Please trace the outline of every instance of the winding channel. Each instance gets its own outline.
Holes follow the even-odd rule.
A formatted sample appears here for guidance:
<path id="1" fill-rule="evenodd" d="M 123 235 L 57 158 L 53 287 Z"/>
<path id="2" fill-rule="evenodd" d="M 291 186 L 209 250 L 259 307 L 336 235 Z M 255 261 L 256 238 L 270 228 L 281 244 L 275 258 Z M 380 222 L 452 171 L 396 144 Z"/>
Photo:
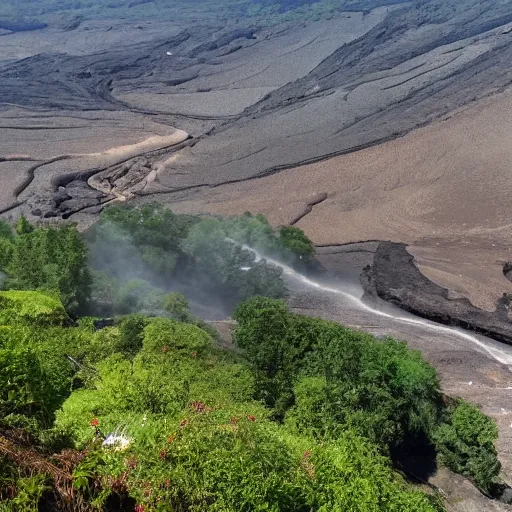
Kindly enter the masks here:
<path id="1" fill-rule="evenodd" d="M 296 271 L 289 266 L 279 261 L 261 254 L 256 250 L 246 245 L 242 247 L 253 253 L 256 257 L 256 261 L 264 259 L 270 264 L 274 265 L 282 269 L 285 276 L 291 279 L 295 280 L 312 289 L 316 289 L 326 293 L 340 295 L 349 300 L 358 310 L 366 312 L 379 317 L 388 319 L 394 322 L 420 327 L 434 332 L 451 335 L 468 341 L 482 349 L 489 356 L 500 363 L 508 366 L 512 366 L 512 354 L 502 349 L 490 346 L 490 343 L 476 337 L 460 329 L 443 326 L 433 322 L 412 317 L 402 316 L 382 311 L 378 309 L 374 308 L 363 302 L 362 297 L 349 292 L 340 288 L 327 286 L 315 281 Z"/>

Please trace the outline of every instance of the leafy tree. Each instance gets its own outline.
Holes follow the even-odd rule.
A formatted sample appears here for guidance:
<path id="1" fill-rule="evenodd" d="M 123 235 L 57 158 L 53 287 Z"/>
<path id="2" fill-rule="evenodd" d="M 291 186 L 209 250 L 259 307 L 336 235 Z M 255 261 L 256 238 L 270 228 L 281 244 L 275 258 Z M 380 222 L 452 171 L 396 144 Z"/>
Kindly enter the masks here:
<path id="1" fill-rule="evenodd" d="M 87 249 L 80 235 L 74 226 L 67 225 L 56 228 L 34 228 L 22 216 L 17 225 L 18 236 L 14 240 L 12 255 L 6 269 L 9 275 L 7 286 L 12 288 L 25 289 L 39 289 L 58 293 L 67 309 L 75 314 L 86 307 L 90 294 L 91 277 L 87 264 Z"/>
<path id="2" fill-rule="evenodd" d="M 0 271 L 6 272 L 12 260 L 15 248 L 14 243 L 8 239 L 4 238 L 0 238 Z"/>
<path id="3" fill-rule="evenodd" d="M 89 310 L 90 314 L 94 314 L 98 316 L 109 316 L 113 314 L 115 309 L 120 287 L 119 280 L 109 275 L 105 272 L 95 270 L 91 270 L 91 296 L 89 302 L 90 306 Z"/>
<path id="4" fill-rule="evenodd" d="M 0 325 L 17 327 L 25 325 L 39 326 L 64 325 L 69 324 L 69 318 L 61 302 L 58 298 L 34 291 L 26 291 L 11 290 L 0 292 Z"/>
<path id="5" fill-rule="evenodd" d="M 182 242 L 181 247 L 185 254 L 189 256 L 201 270 L 214 279 L 218 286 L 223 287 L 226 293 L 235 297 L 239 301 L 255 295 L 263 295 L 277 298 L 283 296 L 285 291 L 281 269 L 267 264 L 264 260 L 256 262 L 254 254 L 230 240 L 228 234 L 229 230 L 220 219 L 207 218 L 195 225 L 190 231 L 186 239 Z"/>
<path id="6" fill-rule="evenodd" d="M 133 279 L 121 286 L 116 297 L 114 307 L 116 312 L 123 314 L 128 314 L 132 312 L 153 312 L 162 310 L 165 294 L 163 290 L 155 287 L 146 281 L 141 279 Z"/>
<path id="7" fill-rule="evenodd" d="M 289 226 L 282 226 L 279 231 L 279 241 L 281 246 L 300 258 L 300 259 L 309 260 L 315 255 L 315 249 L 313 243 L 300 228 Z"/>
<path id="8" fill-rule="evenodd" d="M 0 239 L 4 239 L 13 242 L 15 234 L 11 226 L 8 222 L 1 220 L 0 221 Z"/>
<path id="9" fill-rule="evenodd" d="M 147 324 L 147 318 L 141 315 L 133 314 L 123 318 L 120 323 L 120 337 L 118 342 L 115 347 L 116 350 L 128 356 L 134 356 L 142 347 L 144 335 L 144 329 Z"/>
<path id="10" fill-rule="evenodd" d="M 283 302 L 264 298 L 253 298 L 238 306 L 234 316 L 238 323 L 235 333 L 235 341 L 244 351 L 255 370 L 257 397 L 274 409 L 278 418 L 283 418 L 288 412 L 288 421 L 294 423 L 300 431 L 307 431 L 322 437 L 336 437 L 343 429 L 350 427 L 382 446 L 394 447 L 409 435 L 430 436 L 438 420 L 440 402 L 439 385 L 435 370 L 424 361 L 419 353 L 408 349 L 406 345 L 390 339 L 383 343 L 366 334 L 353 331 L 334 323 L 290 313 Z"/>
<path id="11" fill-rule="evenodd" d="M 181 294 L 176 292 L 173 292 L 166 295 L 163 306 L 164 310 L 172 314 L 177 320 L 184 321 L 188 319 L 190 314 L 188 310 L 189 306 L 187 299 Z"/>
<path id="12" fill-rule="evenodd" d="M 211 344 L 211 338 L 205 331 L 195 326 L 178 322 L 174 320 L 162 318 L 156 318 L 145 327 L 144 334 L 143 350 L 146 351 L 158 352 L 172 350 L 176 352 L 184 351 L 188 354 L 196 353 L 197 355 L 205 351 Z"/>
<path id="13" fill-rule="evenodd" d="M 55 259 L 61 260 L 63 266 L 60 270 L 58 285 L 62 300 L 66 307 L 73 311 L 78 311 L 82 308 L 85 308 L 89 299 L 91 291 L 91 276 L 88 267 L 88 262 L 87 249 L 80 234 L 74 227 L 66 227 L 61 233 L 64 238 L 62 245 L 63 257 Z M 47 253 L 51 254 L 50 249 Z"/>
<path id="14" fill-rule="evenodd" d="M 41 415 L 44 410 L 44 397 L 41 392 L 41 385 L 43 381 L 43 375 L 38 361 L 33 351 L 26 348 L 0 348 L 0 417 L 6 418 L 11 415 L 21 415 L 26 416 Z"/>
<path id="15" fill-rule="evenodd" d="M 492 484 L 496 482 L 501 467 L 494 444 L 498 437 L 498 430 L 495 422 L 490 418 L 486 416 L 476 407 L 460 399 L 451 412 L 447 421 L 440 426 L 435 435 L 435 439 L 439 454 L 439 460 L 449 468 L 456 472 L 473 479 L 478 487 L 488 491 Z"/>
<path id="16" fill-rule="evenodd" d="M 380 454 L 377 448 L 364 438 L 347 429 L 334 441 L 327 443 L 320 449 L 313 449 L 305 458 L 302 469 L 309 473 L 312 481 L 311 486 L 316 492 L 312 492 L 311 509 L 321 511 L 333 510 L 361 512 L 404 511 L 432 512 L 436 510 L 440 512 L 445 509 L 435 496 L 428 496 L 421 492 L 408 489 L 401 478 L 392 472 L 388 459 Z"/>
<path id="17" fill-rule="evenodd" d="M 221 221 L 226 234 L 230 238 L 242 244 L 246 244 L 251 247 L 269 254 L 280 252 L 279 240 L 274 230 L 263 214 L 253 215 L 249 212 L 245 212 L 243 216 L 226 218 Z"/>
<path id="18" fill-rule="evenodd" d="M 16 223 L 15 229 L 17 234 L 20 235 L 31 233 L 35 228 L 30 224 L 26 218 L 22 215 L 22 217 L 21 215 Z"/>
<path id="19" fill-rule="evenodd" d="M 255 297 L 239 305 L 234 313 L 234 317 L 238 322 L 238 326 L 235 331 L 235 341 L 238 346 L 243 349 L 254 368 L 256 383 L 256 398 L 261 399 L 270 407 L 275 408 L 277 417 L 282 417 L 287 409 L 293 404 L 293 382 L 297 368 L 294 360 L 303 347 L 292 346 L 293 342 L 289 337 L 291 325 L 291 317 L 284 301 L 269 299 L 261 297 Z"/>

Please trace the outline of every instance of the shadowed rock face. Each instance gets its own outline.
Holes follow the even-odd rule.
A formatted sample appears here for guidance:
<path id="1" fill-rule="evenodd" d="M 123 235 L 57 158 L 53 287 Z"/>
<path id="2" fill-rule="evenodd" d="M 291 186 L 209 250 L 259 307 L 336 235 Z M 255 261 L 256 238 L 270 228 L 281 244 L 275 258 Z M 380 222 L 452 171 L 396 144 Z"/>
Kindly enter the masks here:
<path id="1" fill-rule="evenodd" d="M 495 312 L 484 311 L 472 305 L 466 298 L 453 297 L 447 289 L 437 285 L 425 277 L 416 266 L 413 257 L 407 252 L 406 245 L 389 242 L 382 242 L 375 253 L 372 265 L 366 267 L 361 277 L 362 283 L 366 293 L 371 296 L 377 296 L 406 310 L 428 319 L 450 325 L 458 326 L 484 334 L 497 340 L 512 344 L 512 324 L 508 317 L 508 300 L 505 296 L 498 304 Z"/>

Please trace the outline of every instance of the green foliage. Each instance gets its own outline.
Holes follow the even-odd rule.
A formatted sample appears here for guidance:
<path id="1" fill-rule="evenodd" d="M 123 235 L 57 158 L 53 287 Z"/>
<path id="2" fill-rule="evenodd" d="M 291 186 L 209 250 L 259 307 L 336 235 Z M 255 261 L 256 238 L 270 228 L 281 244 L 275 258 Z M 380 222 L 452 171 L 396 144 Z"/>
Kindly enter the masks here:
<path id="1" fill-rule="evenodd" d="M 281 246 L 290 251 L 301 259 L 308 260 L 314 256 L 315 252 L 315 248 L 311 240 L 306 236 L 302 230 L 296 227 L 284 226 L 280 228 L 279 235 Z"/>
<path id="2" fill-rule="evenodd" d="M 28 234 L 34 231 L 34 228 L 23 215 L 17 220 L 15 227 L 16 234 L 21 235 Z"/>
<path id="3" fill-rule="evenodd" d="M 9 276 L 7 287 L 27 290 L 40 289 L 46 291 L 58 293 L 67 310 L 75 313 L 85 308 L 89 299 L 91 278 L 87 265 L 87 249 L 80 235 L 74 226 L 67 225 L 56 228 L 34 228 L 22 216 L 15 227 L 18 235 L 15 239 L 11 248 L 7 247 L 4 242 L 0 251 L 5 269 Z"/>
<path id="4" fill-rule="evenodd" d="M 382 446 L 392 447 L 400 443 L 406 435 L 421 433 L 429 437 L 438 420 L 439 398 L 439 385 L 435 370 L 424 361 L 419 353 L 408 349 L 405 344 L 390 340 L 380 343 L 367 334 L 355 332 L 333 323 L 289 313 L 284 302 L 261 298 L 253 298 L 238 307 L 234 316 L 239 323 L 235 333 L 235 341 L 244 351 L 255 370 L 257 397 L 274 409 L 277 417 L 282 418 L 288 413 L 288 422 L 295 425 L 299 432 L 306 432 L 322 437 L 337 437 L 344 428 L 350 427 Z"/>
<path id="5" fill-rule="evenodd" d="M 192 225 L 198 221 L 197 217 L 182 215 L 176 215 L 159 203 L 150 203 L 138 207 L 122 204 L 117 204 L 105 209 L 95 229 L 108 225 L 114 225 L 129 235 L 137 247 L 157 247 L 166 251 L 176 250 L 180 241 L 186 234 Z"/>
<path id="6" fill-rule="evenodd" d="M 206 218 L 194 226 L 185 240 L 181 243 L 181 248 L 186 255 L 194 260 L 195 264 L 205 273 L 214 277 L 218 284 L 237 299 L 242 300 L 254 295 L 263 295 L 277 298 L 283 295 L 285 291 L 284 284 L 281 278 L 282 272 L 279 268 L 268 265 L 263 261 L 256 263 L 254 254 L 230 240 L 230 235 L 238 236 L 237 241 L 241 244 L 255 234 L 250 232 L 243 235 L 235 221 Z"/>
<path id="7" fill-rule="evenodd" d="M 163 309 L 171 314 L 175 318 L 180 321 L 184 321 L 188 318 L 189 314 L 188 310 L 189 306 L 187 299 L 181 294 L 176 292 L 173 292 L 166 295 L 164 302 Z"/>
<path id="8" fill-rule="evenodd" d="M 13 242 L 15 237 L 14 232 L 11 226 L 8 222 L 1 220 L 0 221 L 0 239 L 7 240 Z"/>
<path id="9" fill-rule="evenodd" d="M 40 292 L 30 291 L 20 291 L 12 290 L 0 292 L 0 325 L 12 325 L 27 324 L 43 326 L 46 325 L 64 325 L 70 321 L 63 306 L 59 299 Z"/>
<path id="10" fill-rule="evenodd" d="M 392 470 L 388 461 L 368 441 L 348 432 L 332 443 L 324 443 L 292 434 L 284 427 L 269 420 L 267 411 L 250 397 L 252 390 L 248 371 L 240 364 L 210 350 L 197 358 L 182 349 L 162 351 L 158 342 L 145 348 L 131 361 L 117 355 L 107 359 L 99 367 L 100 375 L 92 388 L 75 391 L 58 414 L 57 426 L 72 435 L 79 446 L 88 446 L 88 454 L 75 472 L 76 481 L 90 489 L 101 487 L 87 482 L 101 482 L 106 492 L 96 497 L 97 503 L 103 503 L 120 476 L 129 495 L 147 510 L 213 510 L 233 512 L 240 510 L 303 511 L 352 510 L 361 512 L 387 510 L 435 512 L 443 509 L 421 492 L 412 490 Z M 95 431 L 89 425 L 91 418 L 97 418 L 101 430 L 106 433 L 121 429 L 127 440 L 127 447 L 110 450 L 90 444 Z"/>
<path id="11" fill-rule="evenodd" d="M 192 294 L 197 287 L 204 291 L 220 297 L 230 305 L 248 297 L 259 294 L 274 297 L 281 297 L 285 292 L 280 269 L 263 261 L 256 262 L 254 254 L 241 246 L 245 243 L 273 253 L 286 250 L 280 243 L 280 238 L 264 217 L 247 214 L 242 217 L 225 218 L 199 217 L 176 215 L 159 204 L 148 204 L 138 207 L 115 205 L 104 210 L 98 223 L 86 234 L 90 250 L 92 267 L 101 272 L 94 281 L 93 295 L 106 304 L 110 304 L 113 312 L 123 314 L 144 310 L 153 311 L 162 309 L 160 289 L 154 286 L 172 288 L 173 279 L 179 279 L 182 284 L 189 282 Z M 176 318 L 185 319 L 185 309 L 179 312 L 169 310 Z"/>
<path id="12" fill-rule="evenodd" d="M 348 414 L 350 399 L 334 395 L 342 377 L 334 377 L 338 364 L 352 378 L 362 373 L 358 362 L 351 366 L 350 359 L 357 355 L 347 340 L 338 352 L 325 352 L 338 333 L 349 339 L 349 331 L 328 322 L 290 315 L 284 302 L 258 297 L 240 306 L 236 314 L 240 324 L 237 336 L 254 362 L 251 367 L 236 355 L 214 349 L 209 335 L 199 327 L 167 318 L 147 318 L 136 314 L 121 318 L 117 325 L 94 332 L 92 318 L 84 319 L 77 328 L 45 323 L 20 323 L 0 328 L 0 411 L 4 424 L 29 429 L 43 446 L 69 439 L 78 450 L 87 447 L 74 474 L 76 487 L 95 507 L 103 508 L 109 495 L 122 490 L 148 510 L 210 510 L 227 511 L 250 510 L 301 511 L 354 510 L 363 512 L 380 510 L 441 511 L 425 494 L 411 489 L 392 469 L 377 443 L 361 436 L 363 421 L 359 423 Z M 421 398 L 421 367 L 410 362 L 401 364 L 402 345 L 384 344 L 385 351 L 364 356 L 367 378 L 392 389 L 403 399 L 403 388 Z M 28 483 L 7 472 L 5 478 L 16 482 L 16 498 L 27 507 L 36 505 L 46 484 L 52 482 L 44 472 L 35 473 L 39 480 Z M 273 412 L 256 399 L 265 387 L 258 379 L 272 368 L 266 385 L 272 386 L 287 416 L 284 425 L 272 421 Z M 96 429 L 90 423 L 94 418 L 103 433 L 124 435 L 124 444 L 108 449 L 95 439 Z M 344 415 L 331 413 L 344 401 Z M 32 295 L 28 292 L 4 292 L 19 297 Z M 293 403 L 285 403 L 284 396 L 291 391 Z M 352 345 L 366 342 L 355 335 Z M 264 339 L 267 345 L 258 346 L 257 339 Z M 383 377 L 379 364 L 387 369 Z M 333 365 L 328 371 L 325 358 Z M 354 408 L 365 408 L 360 401 Z"/>
<path id="13" fill-rule="evenodd" d="M 15 496 L 5 502 L 6 510 L 13 512 L 40 512 L 39 503 L 44 492 L 50 489 L 48 485 L 48 478 L 43 474 L 35 474 L 37 475 L 16 479 L 16 488 L 17 492 Z"/>
<path id="14" fill-rule="evenodd" d="M 126 314 L 134 311 L 139 312 L 148 312 L 161 311 L 163 308 L 165 294 L 163 290 L 153 286 L 146 281 L 141 279 L 133 279 L 121 286 L 115 299 L 114 308 L 117 313 Z"/>
<path id="15" fill-rule="evenodd" d="M 0 238 L 0 270 L 5 272 L 9 265 L 12 260 L 14 252 L 14 245 L 12 241 L 8 239 L 4 238 Z"/>
<path id="16" fill-rule="evenodd" d="M 101 316 L 109 316 L 114 314 L 117 303 L 119 292 L 119 281 L 115 278 L 110 276 L 104 272 L 92 269 L 91 272 L 91 292 L 89 314 Z"/>
<path id="17" fill-rule="evenodd" d="M 123 340 L 122 328 L 116 327 L 105 327 L 93 333 L 88 342 L 84 353 L 77 355 L 82 363 L 95 365 L 107 357 L 117 352 L 128 355 L 132 354 L 135 348 L 130 342 L 131 340 L 124 338 Z"/>
<path id="18" fill-rule="evenodd" d="M 495 421 L 486 416 L 476 407 L 460 399 L 449 415 L 447 422 L 441 425 L 434 436 L 439 453 L 439 460 L 449 468 L 456 472 L 473 479 L 478 487 L 488 490 L 491 485 L 496 482 L 501 466 L 497 458 L 497 453 L 494 444 L 498 437 L 498 430 Z"/>
<path id="19" fill-rule="evenodd" d="M 6 418 L 10 415 L 18 415 L 29 416 L 38 414 L 42 412 L 41 401 L 42 403 L 41 389 L 42 371 L 39 363 L 33 351 L 29 349 L 17 348 L 12 349 L 4 348 L 0 348 L 0 417 Z"/>
<path id="20" fill-rule="evenodd" d="M 369 512 L 392 511 L 413 511 L 424 512 L 437 510 L 442 511 L 443 507 L 436 504 L 436 500 L 420 492 L 409 489 L 399 477 L 392 472 L 388 460 L 377 452 L 375 447 L 365 439 L 348 430 L 339 436 L 337 440 L 313 450 L 304 460 L 303 467 L 312 477 L 312 510 L 325 511 L 335 510 Z"/>
<path id="21" fill-rule="evenodd" d="M 199 220 L 190 216 L 176 215 L 158 203 L 152 203 L 137 207 L 120 204 L 113 205 L 103 211 L 99 221 L 91 229 L 86 235 L 89 246 L 91 250 L 93 267 L 106 272 L 113 277 L 125 277 L 123 266 L 129 269 L 134 279 L 146 279 L 151 272 L 159 275 L 161 280 L 169 279 L 173 275 L 179 255 L 179 243 L 186 235 L 191 225 Z M 124 263 L 121 267 L 119 261 Z"/>
<path id="22" fill-rule="evenodd" d="M 115 326 L 95 331 L 94 318 L 83 318 L 76 324 L 70 320 L 63 305 L 75 312 L 86 305 L 90 294 L 87 252 L 75 227 L 35 228 L 21 218 L 15 236 L 0 224 L 0 263 L 9 273 L 8 285 L 21 289 L 0 292 L 0 443 L 3 429 L 22 429 L 45 455 L 65 447 L 76 449 L 75 488 L 86 508 L 104 510 L 111 494 L 128 496 L 148 511 L 269 511 L 326 512 L 330 510 L 428 512 L 444 510 L 438 500 L 410 487 L 392 468 L 389 455 L 416 438 L 435 440 L 440 462 L 469 477 L 487 491 L 496 482 L 500 468 L 494 445 L 497 435 L 495 423 L 464 401 L 448 410 L 441 399 L 437 375 L 419 353 L 392 339 L 380 340 L 334 323 L 290 313 L 285 302 L 271 298 L 285 294 L 280 270 L 255 257 L 243 244 L 286 258 L 312 258 L 313 244 L 296 228 L 273 229 L 262 215 L 223 219 L 179 216 L 156 204 L 133 208 L 118 205 L 108 209 L 87 237 L 95 253 L 94 298 L 98 311 L 133 313 L 117 319 Z M 186 280 L 234 299 L 253 297 L 236 308 L 235 341 L 241 351 L 224 352 L 214 347 L 211 328 L 191 313 L 185 296 L 156 288 L 183 289 Z M 32 471 L 22 472 L 8 451 L 0 471 L 0 497 L 8 485 L 14 491 L 8 504 L 13 510 L 36 510 L 48 484 L 57 489 L 41 463 Z M 124 438 L 114 446 L 102 445 L 103 436 Z M 143 312 L 161 313 L 164 318 L 142 316 Z M 130 276 L 122 272 L 126 261 Z"/>
<path id="23" fill-rule="evenodd" d="M 277 252 L 282 248 L 279 244 L 279 240 L 267 219 L 262 214 L 256 215 L 247 212 L 242 216 L 222 219 L 223 228 L 227 236 L 240 243 L 245 244 L 251 247 L 270 254 Z"/>
<path id="24" fill-rule="evenodd" d="M 144 330 L 147 324 L 147 318 L 141 315 L 132 314 L 125 317 L 121 320 L 119 328 L 120 335 L 118 343 L 116 345 L 116 351 L 120 352 L 128 356 L 133 356 L 141 349 L 143 344 Z"/>
<path id="25" fill-rule="evenodd" d="M 205 351 L 211 344 L 211 338 L 205 331 L 193 325 L 184 324 L 171 319 L 159 318 L 154 318 L 145 328 L 144 333 L 143 350 L 156 352 L 171 349 L 175 351 L 182 351 L 188 354 L 201 353 Z"/>

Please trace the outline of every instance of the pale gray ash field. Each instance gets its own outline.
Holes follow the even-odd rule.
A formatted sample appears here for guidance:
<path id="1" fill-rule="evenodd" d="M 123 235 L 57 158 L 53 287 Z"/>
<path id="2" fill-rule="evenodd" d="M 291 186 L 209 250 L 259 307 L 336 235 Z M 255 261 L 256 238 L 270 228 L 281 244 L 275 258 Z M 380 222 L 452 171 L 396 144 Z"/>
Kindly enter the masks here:
<path id="1" fill-rule="evenodd" d="M 318 247 L 318 260 L 327 271 L 317 278 L 328 287 L 366 297 L 367 310 L 343 296 L 290 277 L 290 303 L 300 311 L 325 316 L 381 335 L 392 334 L 420 349 L 439 372 L 446 393 L 471 399 L 497 420 L 500 430 L 499 452 L 507 482 L 512 485 L 512 317 L 509 309 L 512 290 L 508 261 L 512 259 L 512 136 L 512 4 L 506 0 L 297 0 L 239 0 L 178 2 L 170 0 L 63 2 L 55 0 L 2 1 L 0 13 L 0 211 L 7 220 L 24 214 L 32 221 L 52 222 L 69 219 L 84 227 L 91 225 L 104 206 L 117 201 L 160 201 L 180 213 L 231 214 L 264 213 L 274 225 L 292 224 L 302 228 Z M 508 510 L 507 505 L 489 501 L 466 484 L 456 487 L 439 478 L 437 484 L 453 495 L 453 511 Z M 431 327 L 392 318 L 405 316 L 432 322 Z M 434 327 L 441 324 L 464 330 L 466 337 Z"/>

